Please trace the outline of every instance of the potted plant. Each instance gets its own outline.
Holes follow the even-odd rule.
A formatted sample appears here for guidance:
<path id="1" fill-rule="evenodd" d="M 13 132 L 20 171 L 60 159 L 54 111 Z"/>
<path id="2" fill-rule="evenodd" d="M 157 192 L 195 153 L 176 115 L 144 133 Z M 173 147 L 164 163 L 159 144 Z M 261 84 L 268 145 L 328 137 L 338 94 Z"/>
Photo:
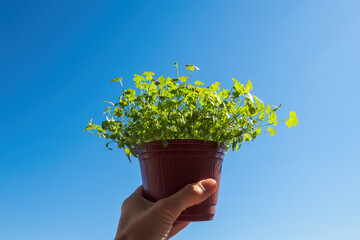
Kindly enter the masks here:
<path id="1" fill-rule="evenodd" d="M 249 92 L 253 89 L 251 81 L 243 85 L 233 77 L 234 84 L 231 89 L 220 89 L 220 83 L 216 82 L 206 88 L 202 81 L 189 82 L 189 78 L 197 67 L 193 65 L 186 65 L 186 69 L 191 71 L 189 76 L 180 76 L 178 64 L 174 63 L 177 69 L 177 78 L 160 76 L 156 79 L 154 73 L 145 71 L 142 75 L 135 74 L 134 80 L 136 89 L 124 89 L 121 77 L 111 80 L 111 82 L 120 82 L 123 92 L 116 103 L 104 101 L 110 105 L 105 109 L 106 120 L 100 125 L 94 124 L 91 119 L 85 129 L 94 134 L 111 141 L 105 144 L 111 150 L 110 144 L 116 144 L 118 148 L 123 149 L 131 163 L 131 156 L 139 158 L 145 197 L 150 200 L 155 201 L 173 194 L 187 184 L 207 178 L 214 178 L 219 185 L 224 154 L 230 149 L 237 151 L 243 143 L 255 140 L 258 135 L 269 133 L 272 137 L 276 132 L 275 126 L 280 122 L 286 121 L 286 126 L 291 127 L 298 124 L 298 119 L 295 112 L 290 112 L 290 117 L 281 121 L 277 120 L 276 112 L 281 106 L 266 105 L 257 97 Z M 189 208 L 180 215 L 178 221 L 201 221 L 213 219 L 218 195 L 218 188 L 215 193 L 203 203 Z"/>

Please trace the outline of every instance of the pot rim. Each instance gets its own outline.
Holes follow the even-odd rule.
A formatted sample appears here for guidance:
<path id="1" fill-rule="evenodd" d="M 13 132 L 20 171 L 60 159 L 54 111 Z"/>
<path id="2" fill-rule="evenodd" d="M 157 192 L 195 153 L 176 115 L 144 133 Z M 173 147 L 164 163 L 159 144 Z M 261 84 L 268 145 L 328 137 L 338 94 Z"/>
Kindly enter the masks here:
<path id="1" fill-rule="evenodd" d="M 199 144 L 203 143 L 210 144 L 217 144 L 218 146 L 218 142 L 216 141 L 207 140 L 199 139 L 168 139 L 170 140 L 165 140 L 169 143 L 173 143 L 190 144 Z M 154 141 L 149 141 L 141 144 L 145 147 L 147 146 L 145 145 L 152 144 L 159 145 L 163 143 L 163 140 L 152 140 Z M 220 144 L 219 148 L 222 148 L 226 150 L 226 148 L 225 144 L 221 143 Z M 136 148 L 137 152 L 139 152 L 139 147 L 141 150 L 141 146 L 139 144 Z"/>

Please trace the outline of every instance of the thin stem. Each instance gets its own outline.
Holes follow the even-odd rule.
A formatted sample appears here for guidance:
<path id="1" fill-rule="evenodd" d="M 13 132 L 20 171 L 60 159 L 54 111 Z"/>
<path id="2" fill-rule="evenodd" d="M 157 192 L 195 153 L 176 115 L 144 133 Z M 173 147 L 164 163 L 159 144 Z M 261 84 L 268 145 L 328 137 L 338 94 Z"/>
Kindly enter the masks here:
<path id="1" fill-rule="evenodd" d="M 257 125 L 255 126 L 262 127 L 272 125 L 274 124 L 270 123 L 269 124 L 261 125 Z M 279 123 L 287 120 L 289 119 L 286 119 L 282 120 L 276 122 Z"/>
<path id="2" fill-rule="evenodd" d="M 193 69 L 188 77 L 189 79 L 190 77 L 194 71 Z"/>
<path id="3" fill-rule="evenodd" d="M 178 64 L 175 65 L 177 69 L 177 77 L 179 80 L 179 71 Z"/>
<path id="4" fill-rule="evenodd" d="M 124 92 L 125 90 L 123 86 L 121 78 L 119 81 L 121 86 L 123 90 Z"/>

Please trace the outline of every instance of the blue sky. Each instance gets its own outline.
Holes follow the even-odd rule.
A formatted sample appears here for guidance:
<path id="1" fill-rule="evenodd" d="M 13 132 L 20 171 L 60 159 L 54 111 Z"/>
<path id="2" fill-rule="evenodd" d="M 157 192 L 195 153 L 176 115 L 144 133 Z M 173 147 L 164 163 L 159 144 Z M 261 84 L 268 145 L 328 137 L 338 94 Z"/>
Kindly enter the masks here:
<path id="1" fill-rule="evenodd" d="M 0 239 L 8 240 L 79 239 L 113 239 L 122 202 L 141 182 L 139 167 L 136 161 L 130 164 L 121 150 L 106 150 L 105 141 L 82 131 L 90 118 L 100 122 L 105 105 L 102 100 L 114 100 L 122 93 L 119 87 L 109 82 L 113 78 L 123 75 L 126 87 L 132 87 L 132 74 L 150 70 L 159 75 L 176 76 L 175 61 L 181 66 L 193 63 L 202 69 L 191 76 L 193 80 L 200 80 L 208 84 L 218 81 L 225 87 L 232 87 L 232 76 L 245 83 L 249 78 L 255 87 L 253 93 L 267 103 L 283 105 L 279 116 L 285 118 L 290 110 L 296 111 L 301 123 L 297 127 L 289 129 L 283 124 L 274 137 L 264 136 L 234 152 L 227 152 L 224 162 L 216 219 L 210 222 L 193 223 L 174 239 L 319 240 L 360 239 L 360 159 L 357 150 L 360 135 L 358 96 L 360 73 L 360 4 L 357 0 L 267 1 L 71 1 L 14 1 L 3 3 L 0 12 L 0 74 L 1 78 L 0 97 Z"/>

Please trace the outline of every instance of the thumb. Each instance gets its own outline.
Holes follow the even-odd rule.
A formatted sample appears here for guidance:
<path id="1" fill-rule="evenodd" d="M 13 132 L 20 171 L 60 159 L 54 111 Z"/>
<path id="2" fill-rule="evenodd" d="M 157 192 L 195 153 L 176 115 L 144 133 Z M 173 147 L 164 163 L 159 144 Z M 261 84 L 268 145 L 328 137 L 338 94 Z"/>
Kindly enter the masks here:
<path id="1" fill-rule="evenodd" d="M 186 185 L 186 186 L 176 193 L 167 198 L 161 200 L 156 203 L 156 209 L 159 214 L 169 221 L 175 221 L 181 213 L 183 211 L 189 207 L 202 202 L 211 196 L 215 191 L 217 187 L 217 182 L 210 178 L 195 183 Z"/>

